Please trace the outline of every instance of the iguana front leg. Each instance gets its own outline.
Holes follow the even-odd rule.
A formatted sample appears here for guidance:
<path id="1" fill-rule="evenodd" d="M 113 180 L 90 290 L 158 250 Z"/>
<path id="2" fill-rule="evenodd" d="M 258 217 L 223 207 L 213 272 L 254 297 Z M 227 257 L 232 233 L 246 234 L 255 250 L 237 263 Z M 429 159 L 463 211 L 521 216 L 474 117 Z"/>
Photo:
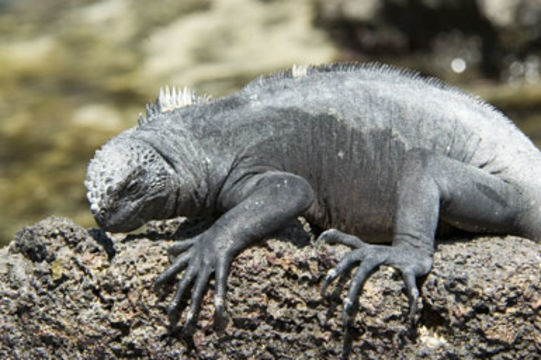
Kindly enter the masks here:
<path id="1" fill-rule="evenodd" d="M 392 246 L 370 245 L 353 236 L 332 229 L 321 234 L 319 240 L 345 244 L 355 249 L 341 260 L 337 266 L 328 273 L 322 287 L 322 294 L 325 295 L 327 287 L 336 278 L 359 263 L 358 268 L 352 279 L 347 297 L 344 301 L 343 318 L 344 325 L 347 329 L 357 308 L 358 293 L 367 277 L 382 264 L 393 266 L 401 271 L 405 283 L 410 304 L 409 319 L 413 325 L 419 293 L 415 279 L 426 274 L 431 270 L 434 247 L 434 238 L 439 218 L 456 227 L 467 231 L 518 234 L 522 232 L 520 219 L 525 209 L 521 204 L 521 195 L 515 186 L 481 169 L 457 161 L 444 156 L 436 155 L 423 150 L 413 150 L 407 154 L 402 169 L 402 174 L 397 186 L 398 191 Z"/>
<path id="2" fill-rule="evenodd" d="M 209 229 L 192 239 L 179 242 L 169 250 L 175 254 L 180 254 L 171 266 L 156 279 L 156 286 L 162 286 L 177 275 L 180 271 L 185 270 L 183 275 L 178 282 L 177 289 L 168 309 L 170 325 L 175 327 L 180 317 L 182 300 L 191 283 L 193 283 L 190 308 L 187 314 L 184 329 L 189 333 L 193 330 L 206 286 L 212 273 L 215 273 L 216 284 L 214 297 L 215 313 L 215 321 L 221 326 L 225 319 L 224 308 L 227 278 L 230 265 L 234 257 L 244 249 L 279 229 L 306 210 L 313 201 L 313 191 L 306 181 L 298 176 L 282 172 L 271 171 L 260 174 L 242 177 L 231 185 L 223 188 L 218 200 L 219 206 L 228 209 Z"/>

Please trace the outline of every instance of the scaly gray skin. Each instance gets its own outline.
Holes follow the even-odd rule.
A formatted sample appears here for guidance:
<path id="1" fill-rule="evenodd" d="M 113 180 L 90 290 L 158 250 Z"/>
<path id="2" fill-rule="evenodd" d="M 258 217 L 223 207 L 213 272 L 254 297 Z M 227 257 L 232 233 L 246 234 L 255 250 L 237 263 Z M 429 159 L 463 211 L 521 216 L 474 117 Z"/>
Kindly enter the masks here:
<path id="1" fill-rule="evenodd" d="M 147 105 L 147 117 L 140 117 L 140 124 L 106 143 L 90 163 L 86 182 L 91 208 L 99 225 L 109 231 L 131 231 L 149 220 L 186 216 L 214 215 L 219 217 L 209 229 L 194 238 L 176 243 L 169 250 L 177 259 L 155 282 L 161 286 L 184 270 L 168 312 L 172 326 L 178 322 L 183 298 L 192 283 L 191 302 L 185 325 L 187 331 L 193 330 L 206 284 L 214 271 L 216 281 L 214 300 L 216 322 L 223 324 L 227 274 L 234 256 L 300 215 L 323 228 L 335 228 L 322 233 L 319 239 L 355 248 L 327 276 L 322 288 L 323 295 L 333 280 L 357 265 L 344 306 L 344 324 L 347 328 L 356 309 L 358 293 L 367 276 L 380 265 L 387 264 L 401 270 L 410 300 L 410 320 L 415 316 L 418 296 L 416 278 L 428 273 L 431 267 L 435 233 L 439 223 L 466 231 L 518 235 L 535 239 L 541 239 L 540 213 L 541 157 L 536 147 L 503 115 L 489 105 L 433 79 L 424 79 L 413 73 L 381 65 L 338 64 L 318 67 L 300 67 L 269 77 L 256 80 L 237 93 L 214 101 L 197 98 L 188 91 L 162 91 L 156 105 Z M 367 244 L 358 237 L 378 242 L 390 240 L 393 246 Z"/>

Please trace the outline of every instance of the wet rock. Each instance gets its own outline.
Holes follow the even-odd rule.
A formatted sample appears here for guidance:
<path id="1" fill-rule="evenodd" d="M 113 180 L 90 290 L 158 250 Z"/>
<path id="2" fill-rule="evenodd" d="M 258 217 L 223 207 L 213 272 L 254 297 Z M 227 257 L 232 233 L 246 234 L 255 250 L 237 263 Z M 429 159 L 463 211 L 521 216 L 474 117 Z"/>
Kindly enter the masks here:
<path id="1" fill-rule="evenodd" d="M 182 221 L 156 222 L 141 234 L 112 236 L 96 229 L 87 232 L 68 219 L 51 217 L 21 230 L 10 245 L 0 251 L 0 358 L 57 358 L 106 359 L 123 357 L 168 359 L 189 358 L 227 359 L 288 359 L 338 358 L 342 352 L 341 301 L 347 290 L 335 291 L 333 300 L 321 299 L 319 290 L 324 274 L 348 249 L 340 246 L 304 246 L 292 241 L 299 236 L 313 241 L 313 235 L 297 223 L 279 235 L 284 241 L 272 239 L 241 253 L 232 264 L 227 301 L 229 320 L 223 333 L 212 328 L 212 283 L 205 298 L 197 330 L 191 342 L 176 334 L 168 334 L 166 309 L 171 293 L 161 296 L 152 291 L 153 279 L 168 266 L 166 249 Z M 435 257 L 434 268 L 422 284 L 417 336 L 412 336 L 405 321 L 408 308 L 401 277 L 389 268 L 381 268 L 366 283 L 360 298 L 360 311 L 355 320 L 352 341 L 352 358 L 461 358 L 534 359 L 541 350 L 541 247 L 531 241 L 510 237 L 491 237 L 440 243 Z"/>

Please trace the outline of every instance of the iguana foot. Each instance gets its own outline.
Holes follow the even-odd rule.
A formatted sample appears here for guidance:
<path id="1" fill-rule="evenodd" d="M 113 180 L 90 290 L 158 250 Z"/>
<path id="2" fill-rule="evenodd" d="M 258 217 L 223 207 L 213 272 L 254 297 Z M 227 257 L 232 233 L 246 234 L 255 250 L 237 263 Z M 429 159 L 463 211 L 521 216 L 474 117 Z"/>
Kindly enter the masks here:
<path id="1" fill-rule="evenodd" d="M 168 316 L 171 329 L 175 329 L 185 305 L 184 296 L 193 282 L 190 306 L 186 316 L 186 321 L 183 328 L 184 333 L 190 335 L 194 332 L 203 298 L 211 275 L 215 273 L 216 286 L 214 298 L 215 312 L 214 322 L 216 327 L 221 328 L 225 325 L 226 319 L 224 306 L 227 277 L 233 255 L 221 246 L 221 241 L 205 232 L 191 239 L 178 241 L 168 249 L 169 254 L 176 257 L 170 267 L 155 279 L 155 288 L 161 287 L 173 279 L 179 273 L 184 270 L 183 274 L 177 284 L 177 290 L 168 308 Z"/>
<path id="2" fill-rule="evenodd" d="M 410 325 L 414 325 L 414 320 L 417 309 L 417 301 L 420 294 L 416 284 L 416 278 L 427 274 L 432 266 L 432 259 L 431 255 L 421 250 L 404 246 L 385 246 L 368 244 L 354 236 L 343 233 L 334 229 L 322 233 L 316 241 L 320 242 L 325 241 L 332 244 L 343 244 L 355 248 L 339 262 L 336 267 L 328 272 L 321 289 L 322 296 L 326 298 L 326 291 L 331 282 L 348 271 L 356 265 L 359 264 L 351 282 L 347 297 L 344 301 L 343 318 L 343 323 L 345 330 L 350 326 L 358 305 L 358 294 L 366 278 L 381 265 L 389 265 L 401 271 L 406 287 L 410 307 L 409 318 Z"/>

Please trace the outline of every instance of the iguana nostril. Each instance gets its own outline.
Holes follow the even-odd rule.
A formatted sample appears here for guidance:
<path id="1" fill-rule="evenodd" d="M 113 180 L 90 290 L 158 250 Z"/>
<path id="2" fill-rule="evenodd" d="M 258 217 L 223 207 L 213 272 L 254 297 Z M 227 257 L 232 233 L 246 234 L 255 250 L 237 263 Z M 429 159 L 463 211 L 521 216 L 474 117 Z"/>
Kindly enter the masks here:
<path id="1" fill-rule="evenodd" d="M 92 204 L 90 207 L 90 209 L 93 215 L 97 215 L 99 212 L 99 206 L 96 204 Z"/>

